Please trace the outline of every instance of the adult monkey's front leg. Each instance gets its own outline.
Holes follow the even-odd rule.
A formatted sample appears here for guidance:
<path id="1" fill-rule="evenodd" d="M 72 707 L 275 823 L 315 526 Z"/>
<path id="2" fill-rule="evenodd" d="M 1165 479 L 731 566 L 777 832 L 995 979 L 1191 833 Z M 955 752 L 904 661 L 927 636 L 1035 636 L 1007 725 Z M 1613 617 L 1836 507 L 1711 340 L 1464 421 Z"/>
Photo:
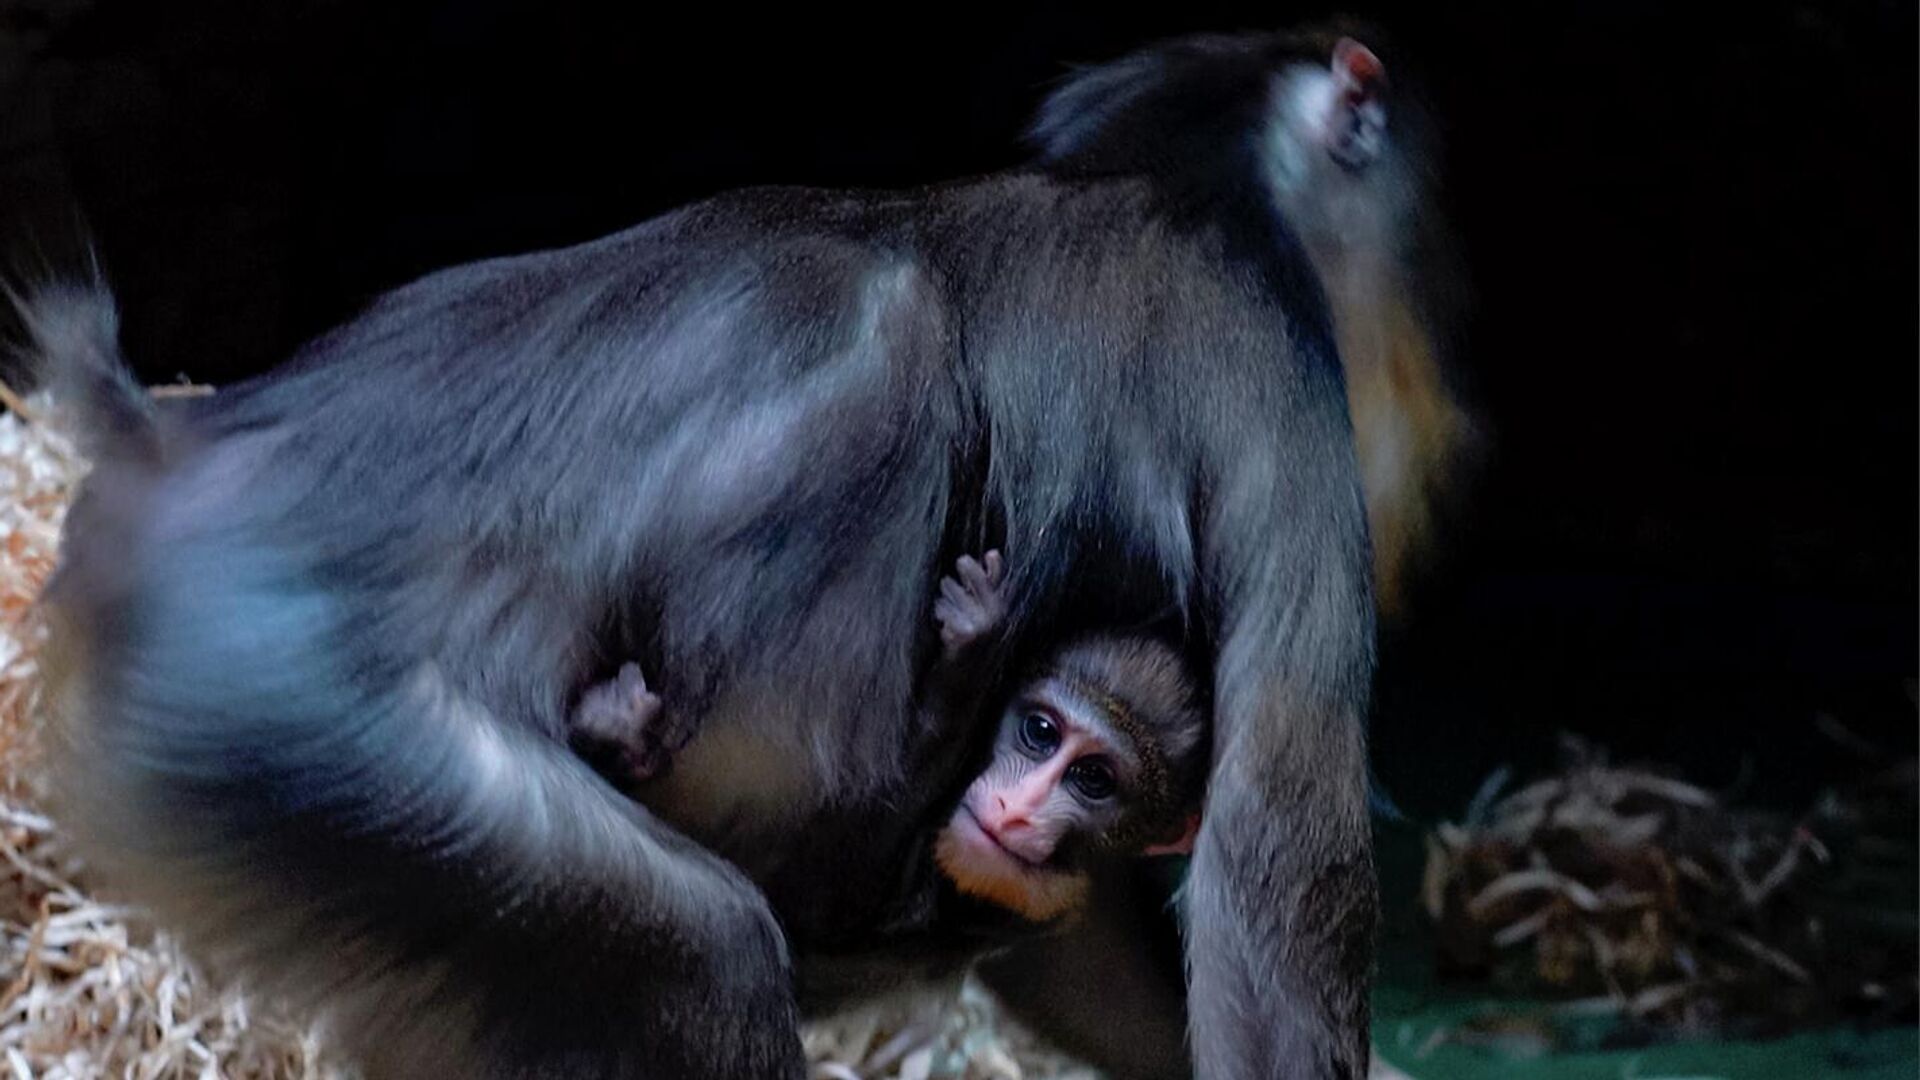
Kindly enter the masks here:
<path id="1" fill-rule="evenodd" d="M 1185 896 L 1193 1053 L 1199 1074 L 1207 1077 L 1300 1076 L 1362 1078 L 1368 1070 L 1369 987 L 1378 904 L 1367 809 L 1364 725 L 1372 675 L 1373 621 L 1363 524 L 1344 432 L 1338 440 L 1330 437 L 1299 443 L 1323 448 L 1317 459 L 1257 459 L 1230 481 L 1205 541 L 1220 643 L 1216 669 L 1214 766 Z M 1321 517 L 1288 512 L 1297 499 L 1346 511 Z"/>

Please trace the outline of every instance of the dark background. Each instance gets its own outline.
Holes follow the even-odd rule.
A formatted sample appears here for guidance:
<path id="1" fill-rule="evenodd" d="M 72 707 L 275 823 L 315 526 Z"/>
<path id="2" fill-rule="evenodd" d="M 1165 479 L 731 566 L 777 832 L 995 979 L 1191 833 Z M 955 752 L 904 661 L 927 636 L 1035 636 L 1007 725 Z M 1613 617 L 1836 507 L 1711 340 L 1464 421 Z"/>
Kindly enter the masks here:
<path id="1" fill-rule="evenodd" d="M 1475 293 L 1460 364 L 1495 451 L 1449 548 L 1387 646 L 1374 745 L 1387 784 L 1416 811 L 1451 813 L 1490 768 L 1545 761 L 1562 729 L 1590 735 L 1624 757 L 1674 760 L 1700 781 L 1791 804 L 1864 763 L 1821 729 L 1826 715 L 1890 754 L 1914 752 L 1916 644 L 1916 17 L 1913 3 L 1752 3 L 1736 9 L 1614 2 L 1500 6 L 1418 3 L 1350 5 L 1381 27 L 1389 72 L 1421 72 L 1447 141 L 1447 198 Z M 767 14 L 714 3 L 680 13 L 564 0 L 105 3 L 89 0 L 0 0 L 0 238 L 17 274 L 71 263 L 74 238 L 89 231 L 125 307 L 127 348 L 147 378 L 222 381 L 263 369 L 385 288 L 455 261 L 583 240 L 726 187 L 763 182 L 894 187 L 976 173 L 1019 161 L 1023 121 L 1065 61 L 1101 60 L 1166 33 L 1272 25 L 1325 14 L 1325 8 L 1189 2 L 1163 5 L 787 5 Z"/>

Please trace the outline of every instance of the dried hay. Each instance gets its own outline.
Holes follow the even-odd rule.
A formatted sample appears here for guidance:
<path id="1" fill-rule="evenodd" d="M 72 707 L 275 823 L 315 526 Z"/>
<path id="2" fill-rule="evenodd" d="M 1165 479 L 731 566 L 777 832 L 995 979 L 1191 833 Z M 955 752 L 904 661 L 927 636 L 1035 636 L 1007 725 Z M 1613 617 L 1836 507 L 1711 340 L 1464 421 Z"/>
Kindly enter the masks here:
<path id="1" fill-rule="evenodd" d="M 328 1057 L 322 1034 L 205 978 L 167 935 L 148 924 L 136 909 L 99 902 L 91 895 L 84 865 L 62 848 L 59 827 L 42 812 L 41 735 L 37 652 L 46 635 L 33 603 L 53 566 L 62 519 L 85 465 L 43 397 L 24 402 L 0 386 L 0 391 L 0 532 L 0 859 L 0 1054 L 11 1077 L 293 1078 L 342 1076 L 344 1068 Z M 815 1077 L 825 1080 L 1025 1080 L 1094 1077 L 1094 1072 L 1052 1053 L 1004 1018 L 984 992 L 970 983 L 947 992 L 896 1000 L 805 1028 L 802 1039 Z"/>
<path id="2" fill-rule="evenodd" d="M 1913 916 L 1915 782 L 1913 761 L 1881 771 L 1856 790 L 1831 794 L 1798 819 L 1730 805 L 1719 796 L 1652 770 L 1615 767 L 1590 748 L 1569 739 L 1565 769 L 1501 798 L 1505 771 L 1489 779 L 1461 824 L 1443 824 L 1429 839 L 1422 903 L 1438 928 L 1442 973 L 1490 979 L 1504 991 L 1572 998 L 1557 1010 L 1562 1017 L 1617 1015 L 1643 1040 L 1685 1033 L 1763 1037 L 1842 1020 L 1912 1022 L 1917 992 Z"/>

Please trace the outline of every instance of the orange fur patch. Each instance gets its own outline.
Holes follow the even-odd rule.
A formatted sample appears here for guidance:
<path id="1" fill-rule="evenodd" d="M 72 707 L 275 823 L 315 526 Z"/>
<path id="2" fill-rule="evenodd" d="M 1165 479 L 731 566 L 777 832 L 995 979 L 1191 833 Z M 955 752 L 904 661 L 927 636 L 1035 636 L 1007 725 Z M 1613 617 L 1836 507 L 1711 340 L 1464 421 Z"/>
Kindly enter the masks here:
<path id="1" fill-rule="evenodd" d="M 1339 328 L 1339 346 L 1345 367 L 1356 446 L 1373 545 L 1376 594 L 1382 611 L 1390 616 L 1396 613 L 1412 564 L 1431 537 L 1435 505 L 1448 488 L 1463 448 L 1474 438 L 1473 424 L 1447 389 L 1431 339 L 1415 314 L 1396 299 L 1381 299 L 1367 306 L 1364 319 L 1350 316 Z"/>
<path id="2" fill-rule="evenodd" d="M 961 893 L 998 905 L 1034 921 L 1048 921 L 1079 909 L 1086 901 L 1087 883 L 1085 876 L 1063 872 L 983 865 L 979 856 L 954 836 L 950 827 L 937 835 L 934 853 L 937 865 Z"/>

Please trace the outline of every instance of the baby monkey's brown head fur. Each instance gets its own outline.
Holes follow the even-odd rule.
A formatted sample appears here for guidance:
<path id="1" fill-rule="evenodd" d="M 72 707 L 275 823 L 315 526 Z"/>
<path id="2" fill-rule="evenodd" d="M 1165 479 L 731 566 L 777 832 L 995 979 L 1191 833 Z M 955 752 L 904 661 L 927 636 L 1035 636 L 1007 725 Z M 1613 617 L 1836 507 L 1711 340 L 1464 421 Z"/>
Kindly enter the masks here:
<path id="1" fill-rule="evenodd" d="M 935 844 L 937 863 L 962 893 L 988 900 L 1040 922 L 1073 912 L 1085 898 L 1090 857 L 1102 852 L 1125 855 L 1186 851 L 1198 820 L 1194 810 L 1203 761 L 1205 717 L 1184 660 L 1170 647 L 1150 637 L 1093 635 L 1064 646 L 1018 688 L 1003 713 L 988 766 L 970 786 Z"/>

